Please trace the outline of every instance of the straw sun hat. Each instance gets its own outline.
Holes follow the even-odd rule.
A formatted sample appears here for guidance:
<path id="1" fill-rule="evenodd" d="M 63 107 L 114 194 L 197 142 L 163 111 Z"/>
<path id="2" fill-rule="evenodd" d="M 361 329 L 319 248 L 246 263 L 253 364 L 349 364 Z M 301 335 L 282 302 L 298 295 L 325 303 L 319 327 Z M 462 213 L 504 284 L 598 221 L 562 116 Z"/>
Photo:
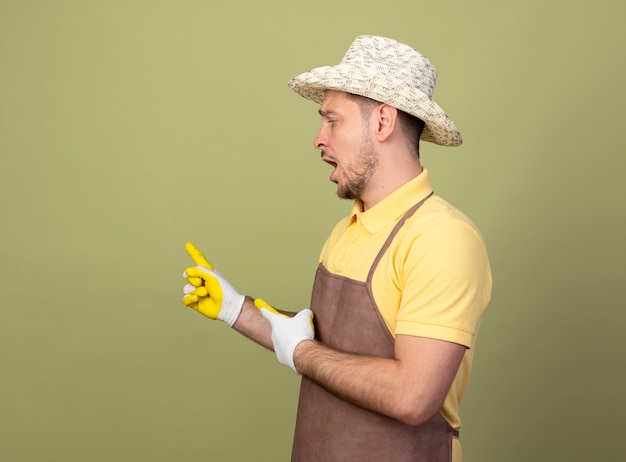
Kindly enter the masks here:
<path id="1" fill-rule="evenodd" d="M 388 38 L 369 35 L 363 35 L 356 38 L 338 65 L 320 67 L 298 75 L 289 82 L 289 87 L 305 98 L 322 104 L 326 90 L 337 90 L 367 97 L 392 106 L 415 116 L 424 121 L 426 125 L 421 139 L 427 141 L 446 146 L 458 146 L 463 142 L 459 132 L 440 106 L 432 100 L 437 74 L 436 69 L 426 57 L 409 46 Z"/>

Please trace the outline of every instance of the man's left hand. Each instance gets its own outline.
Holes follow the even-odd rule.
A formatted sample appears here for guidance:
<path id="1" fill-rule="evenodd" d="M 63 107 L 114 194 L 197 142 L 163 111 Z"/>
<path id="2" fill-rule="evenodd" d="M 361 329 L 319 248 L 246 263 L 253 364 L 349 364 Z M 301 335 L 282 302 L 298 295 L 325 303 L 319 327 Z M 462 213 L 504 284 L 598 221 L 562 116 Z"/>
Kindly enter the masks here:
<path id="1" fill-rule="evenodd" d="M 297 373 L 298 372 L 294 364 L 293 357 L 294 352 L 298 344 L 306 340 L 314 340 L 313 313 L 309 308 L 301 311 L 293 317 L 289 317 L 281 314 L 277 314 L 270 311 L 266 307 L 261 307 L 260 310 L 263 317 L 269 321 L 272 327 L 272 332 L 271 336 L 275 352 L 279 362 L 290 367 Z"/>

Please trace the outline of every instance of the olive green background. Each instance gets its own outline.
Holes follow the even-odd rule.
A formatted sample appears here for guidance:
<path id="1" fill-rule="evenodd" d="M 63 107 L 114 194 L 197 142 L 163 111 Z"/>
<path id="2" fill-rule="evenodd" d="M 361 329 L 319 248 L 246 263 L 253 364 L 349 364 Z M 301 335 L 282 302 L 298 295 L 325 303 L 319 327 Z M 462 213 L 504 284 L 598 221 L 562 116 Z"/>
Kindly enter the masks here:
<path id="1" fill-rule="evenodd" d="M 432 174 L 436 191 L 470 215 L 483 231 L 492 259 L 495 288 L 478 343 L 474 375 L 462 408 L 465 462 L 590 461 L 623 460 L 618 449 L 625 407 L 624 334 L 625 186 L 625 7 L 621 1 L 328 1 L 0 1 L 0 461 L 283 461 L 289 458 L 299 378 L 267 352 L 225 327 L 184 308 L 181 302 L 182 271 L 190 262 L 182 247 L 187 240 L 194 241 L 239 290 L 292 310 L 306 307 L 319 249 L 333 225 L 351 206 L 336 198 L 327 167 L 311 144 L 318 127 L 317 107 L 291 92 L 285 84 L 292 76 L 314 67 L 338 62 L 356 35 L 367 33 L 389 36 L 412 45 L 428 56 L 440 71 L 435 98 L 463 132 L 465 143 L 455 149 L 423 144 L 422 157 Z"/>

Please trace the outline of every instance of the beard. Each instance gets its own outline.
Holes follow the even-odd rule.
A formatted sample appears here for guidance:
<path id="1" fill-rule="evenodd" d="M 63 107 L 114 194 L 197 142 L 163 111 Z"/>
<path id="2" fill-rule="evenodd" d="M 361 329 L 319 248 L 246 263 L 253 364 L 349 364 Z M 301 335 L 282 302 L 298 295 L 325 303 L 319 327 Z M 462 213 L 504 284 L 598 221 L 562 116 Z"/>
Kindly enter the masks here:
<path id="1" fill-rule="evenodd" d="M 375 171 L 378 162 L 374 146 L 371 140 L 364 134 L 358 156 L 354 163 L 345 167 L 345 174 L 342 182 L 338 182 L 337 192 L 337 196 L 342 199 L 351 200 L 359 199 L 369 183 Z"/>

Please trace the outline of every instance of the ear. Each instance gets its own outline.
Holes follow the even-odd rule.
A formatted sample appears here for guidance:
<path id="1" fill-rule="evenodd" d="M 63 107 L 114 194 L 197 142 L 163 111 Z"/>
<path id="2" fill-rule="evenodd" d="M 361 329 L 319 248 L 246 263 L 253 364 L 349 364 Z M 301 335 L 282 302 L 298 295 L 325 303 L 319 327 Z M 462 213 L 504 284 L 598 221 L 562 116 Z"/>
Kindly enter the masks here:
<path id="1" fill-rule="evenodd" d="M 376 136 L 378 141 L 381 142 L 387 140 L 392 135 L 396 128 L 397 124 L 398 112 L 396 108 L 386 104 L 382 104 L 374 111 L 376 116 L 375 123 L 376 121 Z"/>

